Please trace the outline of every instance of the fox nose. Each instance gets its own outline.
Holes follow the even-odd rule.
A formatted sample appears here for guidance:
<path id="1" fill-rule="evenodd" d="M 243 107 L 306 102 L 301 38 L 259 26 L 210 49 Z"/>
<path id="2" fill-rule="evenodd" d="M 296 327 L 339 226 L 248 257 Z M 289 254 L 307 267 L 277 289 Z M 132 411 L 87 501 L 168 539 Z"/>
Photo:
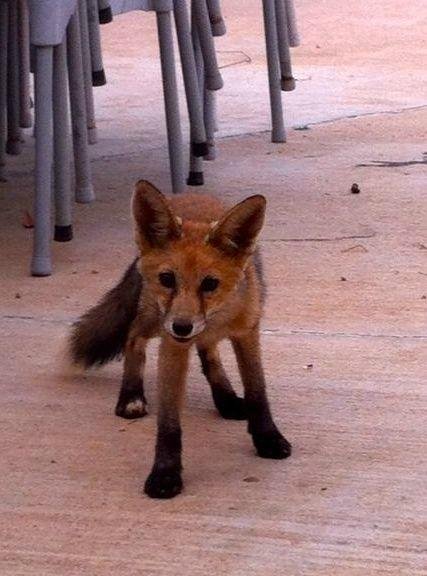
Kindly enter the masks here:
<path id="1" fill-rule="evenodd" d="M 192 323 L 187 321 L 188 320 L 178 320 L 173 322 L 172 327 L 174 334 L 179 337 L 185 337 L 189 336 L 193 329 L 193 325 Z"/>

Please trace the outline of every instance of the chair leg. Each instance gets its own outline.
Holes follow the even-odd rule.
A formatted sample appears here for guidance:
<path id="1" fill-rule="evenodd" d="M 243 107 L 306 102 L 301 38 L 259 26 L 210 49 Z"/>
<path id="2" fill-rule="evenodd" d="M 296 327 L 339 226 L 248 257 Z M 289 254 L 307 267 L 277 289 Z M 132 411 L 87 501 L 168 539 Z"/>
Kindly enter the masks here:
<path id="1" fill-rule="evenodd" d="M 108 0 L 98 0 L 98 5 L 99 23 L 102 24 L 106 24 L 112 22 L 113 18 L 113 14 Z"/>
<path id="2" fill-rule="evenodd" d="M 205 88 L 204 71 L 204 63 L 200 45 L 197 23 L 195 17 L 194 10 L 192 10 L 191 19 L 191 34 L 198 81 L 199 91 L 203 96 L 202 105 L 203 103 L 203 122 L 205 122 L 204 111 L 204 92 Z M 203 162 L 203 158 L 194 155 L 190 148 L 190 169 L 187 181 L 188 186 L 200 186 L 204 184 Z"/>
<path id="3" fill-rule="evenodd" d="M 281 87 L 282 91 L 292 91 L 296 88 L 295 80 L 292 73 L 291 56 L 290 54 L 289 43 L 288 24 L 285 6 L 285 0 L 275 0 L 277 26 L 278 44 L 280 60 L 281 76 Z"/>
<path id="4" fill-rule="evenodd" d="M 285 0 L 285 5 L 288 25 L 289 43 L 290 47 L 296 47 L 300 45 L 300 37 L 298 31 L 295 11 L 294 4 L 294 0 Z"/>
<path id="5" fill-rule="evenodd" d="M 0 0 L 0 182 L 5 180 L 4 170 L 6 155 L 7 123 L 7 56 L 8 52 L 7 48 L 8 44 L 8 3 L 4 2 Z"/>
<path id="6" fill-rule="evenodd" d="M 68 70 L 70 101 L 73 141 L 75 176 L 75 198 L 78 203 L 88 203 L 93 201 L 95 197 L 92 185 L 91 169 L 88 146 L 85 95 L 83 68 L 78 8 L 78 6 L 76 12 L 71 18 L 67 30 L 67 48 Z"/>
<path id="7" fill-rule="evenodd" d="M 208 152 L 203 115 L 203 109 L 202 96 L 200 92 L 195 59 L 191 38 L 191 32 L 186 3 L 180 0 L 174 3 L 174 14 L 176 26 L 178 43 L 180 54 L 189 117 L 190 121 L 191 143 L 192 153 L 196 156 L 205 156 Z"/>
<path id="8" fill-rule="evenodd" d="M 184 162 L 182 151 L 182 136 L 180 123 L 179 106 L 175 67 L 172 29 L 170 12 L 156 12 L 162 74 L 165 107 L 168 139 L 169 154 L 172 184 L 172 189 L 175 194 L 184 191 L 185 187 Z"/>
<path id="9" fill-rule="evenodd" d="M 207 5 L 209 14 L 209 18 L 211 26 L 213 36 L 215 37 L 222 36 L 226 34 L 226 28 L 225 23 L 222 16 L 220 4 L 220 0 L 207 0 Z"/>
<path id="10" fill-rule="evenodd" d="M 200 46 L 203 56 L 205 68 L 205 78 L 207 90 L 217 90 L 223 87 L 223 80 L 219 71 L 216 55 L 214 43 L 206 0 L 192 0 L 192 11 L 199 35 Z"/>
<path id="11" fill-rule="evenodd" d="M 101 86 L 106 84 L 106 79 L 103 65 L 101 44 L 100 31 L 99 24 L 100 26 L 98 4 L 97 0 L 87 0 L 87 7 L 88 25 L 90 44 L 90 49 L 92 65 L 92 80 L 93 86 Z"/>
<path id="12" fill-rule="evenodd" d="M 79 10 L 81 39 L 83 67 L 86 109 L 88 137 L 88 144 L 95 144 L 97 141 L 97 133 L 95 115 L 92 79 L 92 70 L 89 33 L 88 28 L 88 19 L 87 0 L 79 0 Z"/>
<path id="13" fill-rule="evenodd" d="M 20 97 L 20 128 L 30 128 L 32 125 L 32 118 L 30 108 L 30 60 L 29 25 L 29 14 L 26 0 L 19 0 L 18 7 L 18 25 L 19 47 L 19 75 Z"/>
<path id="14" fill-rule="evenodd" d="M 17 155 L 21 153 L 22 149 L 22 136 L 20 126 L 19 91 L 19 56 L 18 33 L 18 4 L 14 1 L 8 3 L 9 7 L 8 12 L 9 18 L 8 41 L 8 48 L 7 53 L 8 57 L 7 80 L 7 105 L 8 111 L 7 115 L 8 129 L 8 134 L 6 148 L 6 152 L 11 155 Z"/>
<path id="15" fill-rule="evenodd" d="M 203 159 L 210 161 L 215 160 L 216 156 L 215 135 L 215 99 L 216 93 L 205 88 L 204 93 L 204 114 L 207 138 L 208 148 L 208 153 Z"/>
<path id="16" fill-rule="evenodd" d="M 51 210 L 51 179 L 52 157 L 52 88 L 53 46 L 37 46 L 35 50 L 36 59 L 35 82 L 35 133 L 36 137 L 35 150 L 35 186 L 34 209 L 34 236 L 33 253 L 31 265 L 31 273 L 35 276 L 47 276 L 51 274 L 52 270 L 50 250 L 51 228 L 50 214 Z"/>
<path id="17" fill-rule="evenodd" d="M 69 116 L 68 112 L 67 77 L 66 45 L 65 40 L 62 44 L 55 46 L 53 57 L 53 147 L 54 169 L 54 187 L 55 219 L 54 240 L 61 242 L 69 241 L 73 238 L 71 207 L 71 184 L 70 151 Z"/>
<path id="18" fill-rule="evenodd" d="M 286 141 L 286 136 L 283 117 L 281 94 L 280 69 L 275 4 L 275 0 L 263 0 L 263 9 L 267 58 L 270 98 L 272 129 L 272 141 L 277 143 Z"/>

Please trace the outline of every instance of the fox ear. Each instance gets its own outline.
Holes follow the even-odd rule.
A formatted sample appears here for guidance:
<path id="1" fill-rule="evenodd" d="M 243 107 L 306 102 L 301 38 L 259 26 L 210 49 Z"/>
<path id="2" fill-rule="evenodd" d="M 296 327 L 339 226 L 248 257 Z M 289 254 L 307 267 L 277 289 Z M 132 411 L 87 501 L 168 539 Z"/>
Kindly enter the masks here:
<path id="1" fill-rule="evenodd" d="M 136 226 L 136 234 L 137 242 L 141 249 L 160 248 L 164 247 L 170 240 L 180 237 L 181 233 L 180 221 L 173 214 L 168 204 L 165 196 L 153 185 L 149 181 L 141 180 L 136 183 L 132 201 L 132 211 Z"/>
<path id="2" fill-rule="evenodd" d="M 228 211 L 222 218 L 213 228 L 209 234 L 207 241 L 212 245 L 233 256 L 251 254 L 255 248 L 256 240 L 262 228 L 264 222 L 266 203 L 265 197 L 261 195 L 254 195 L 241 202 Z"/>

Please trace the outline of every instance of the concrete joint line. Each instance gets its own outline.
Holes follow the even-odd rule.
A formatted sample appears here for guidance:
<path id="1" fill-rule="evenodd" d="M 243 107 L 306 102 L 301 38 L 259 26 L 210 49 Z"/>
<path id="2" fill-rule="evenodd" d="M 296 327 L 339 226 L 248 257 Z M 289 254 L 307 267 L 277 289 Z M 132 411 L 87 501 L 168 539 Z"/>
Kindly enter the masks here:
<path id="1" fill-rule="evenodd" d="M 278 329 L 269 329 L 265 328 L 260 332 L 266 336 L 286 337 L 293 336 L 308 336 L 334 338 L 367 338 L 386 339 L 409 340 L 419 340 L 423 341 L 427 340 L 427 335 L 394 334 L 382 334 L 335 332 L 312 331 L 296 330 L 285 331 Z"/>

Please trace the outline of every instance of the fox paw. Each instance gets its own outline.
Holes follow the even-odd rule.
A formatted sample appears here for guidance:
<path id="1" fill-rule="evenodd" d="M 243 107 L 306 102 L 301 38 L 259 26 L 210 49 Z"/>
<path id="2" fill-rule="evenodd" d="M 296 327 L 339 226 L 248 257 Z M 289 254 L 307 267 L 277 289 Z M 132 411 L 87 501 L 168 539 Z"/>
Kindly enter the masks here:
<path id="1" fill-rule="evenodd" d="M 236 394 L 232 393 L 230 394 L 226 394 L 216 395 L 214 398 L 215 405 L 219 413 L 224 419 L 237 420 L 243 420 L 247 419 L 247 414 L 246 405 L 244 399 L 239 397 Z"/>
<path id="2" fill-rule="evenodd" d="M 147 413 L 146 406 L 146 402 L 144 396 L 140 394 L 133 393 L 132 395 L 120 394 L 120 396 L 115 409 L 115 414 L 120 417 L 127 419 L 134 419 L 144 417 Z"/>
<path id="3" fill-rule="evenodd" d="M 254 444 L 258 454 L 261 458 L 278 459 L 283 459 L 289 457 L 291 454 L 292 449 L 291 445 L 277 429 L 272 431 L 252 434 Z"/>
<path id="4" fill-rule="evenodd" d="M 174 497 L 182 491 L 183 485 L 180 472 L 176 470 L 172 469 L 170 470 L 153 470 L 148 477 L 145 483 L 144 491 L 150 498 L 165 499 L 169 499 Z"/>

